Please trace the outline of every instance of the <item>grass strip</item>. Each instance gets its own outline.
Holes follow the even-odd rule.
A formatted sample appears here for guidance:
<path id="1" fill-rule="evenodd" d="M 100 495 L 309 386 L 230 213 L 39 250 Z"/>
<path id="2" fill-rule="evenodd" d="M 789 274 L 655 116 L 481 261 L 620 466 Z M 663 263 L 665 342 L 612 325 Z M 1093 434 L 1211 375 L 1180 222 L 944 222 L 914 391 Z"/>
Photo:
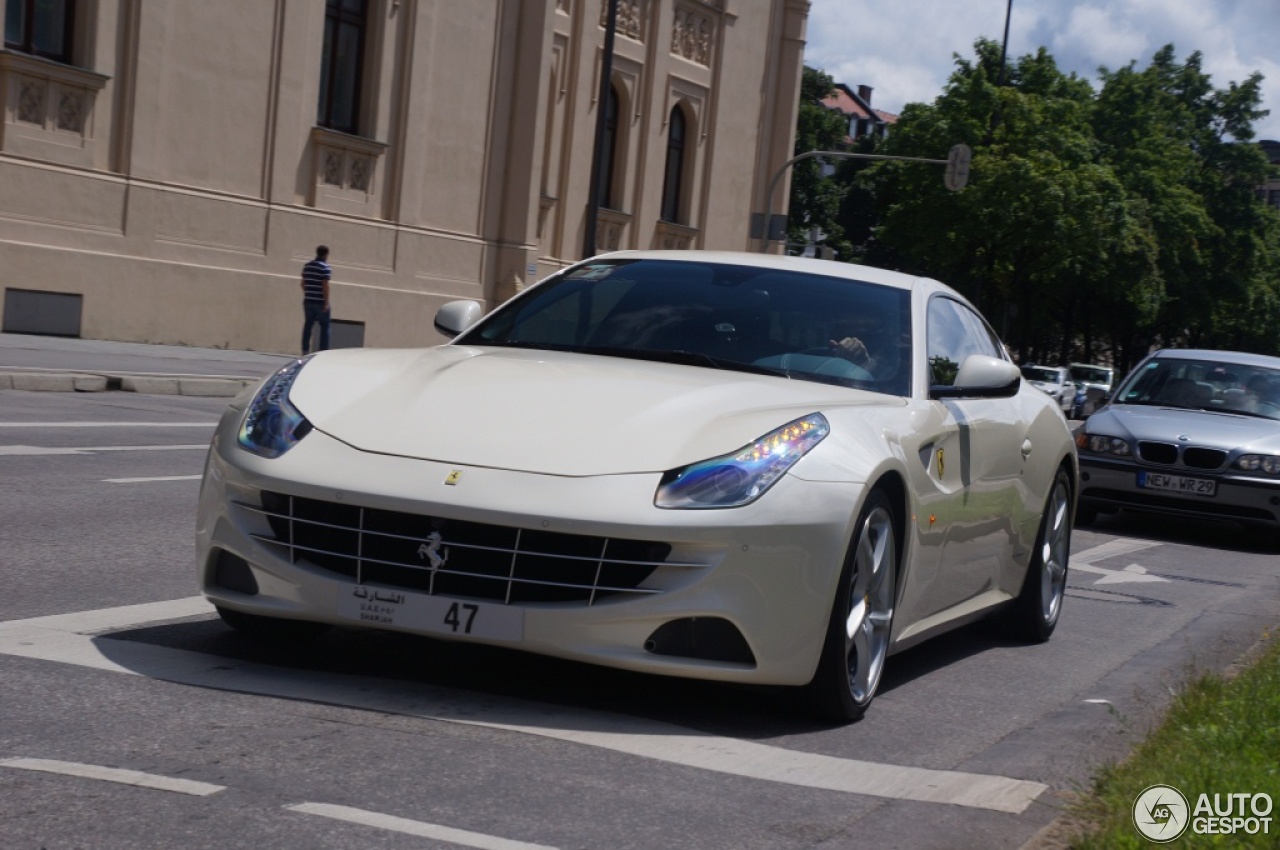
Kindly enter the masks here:
<path id="1" fill-rule="evenodd" d="M 1280 641 L 1266 634 L 1257 649 L 1234 675 L 1198 674 L 1176 696 L 1163 720 L 1123 762 L 1101 769 L 1088 796 L 1077 802 L 1067 816 L 1072 823 L 1088 825 L 1070 841 L 1072 850 L 1111 850 L 1159 846 L 1141 835 L 1133 822 L 1133 807 L 1140 793 L 1155 784 L 1176 787 L 1187 799 L 1187 828 L 1180 837 L 1162 846 L 1182 848 L 1280 848 Z M 1206 832 L 1205 812 L 1195 813 L 1202 794 L 1207 794 L 1207 805 L 1233 806 L 1232 816 L 1240 815 L 1240 800 L 1228 801 L 1227 794 L 1268 794 L 1272 805 L 1265 833 L 1259 818 L 1254 835 L 1238 828 L 1229 834 Z M 1252 800 L 1243 803 L 1245 816 L 1252 816 Z M 1221 812 L 1210 811 L 1207 817 L 1217 820 Z"/>

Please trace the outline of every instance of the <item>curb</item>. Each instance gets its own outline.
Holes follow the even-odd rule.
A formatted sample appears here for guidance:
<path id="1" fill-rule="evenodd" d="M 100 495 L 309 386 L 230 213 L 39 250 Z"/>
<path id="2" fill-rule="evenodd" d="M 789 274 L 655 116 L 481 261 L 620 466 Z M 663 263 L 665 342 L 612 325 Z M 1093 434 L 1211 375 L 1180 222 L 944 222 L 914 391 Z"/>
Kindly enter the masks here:
<path id="1" fill-rule="evenodd" d="M 234 397 L 247 387 L 255 386 L 261 378 L 215 376 L 159 375 L 122 375 L 67 372 L 30 372 L 0 372 L 0 390 L 7 389 L 43 392 L 93 392 L 120 391 L 148 394 L 202 397 Z"/>

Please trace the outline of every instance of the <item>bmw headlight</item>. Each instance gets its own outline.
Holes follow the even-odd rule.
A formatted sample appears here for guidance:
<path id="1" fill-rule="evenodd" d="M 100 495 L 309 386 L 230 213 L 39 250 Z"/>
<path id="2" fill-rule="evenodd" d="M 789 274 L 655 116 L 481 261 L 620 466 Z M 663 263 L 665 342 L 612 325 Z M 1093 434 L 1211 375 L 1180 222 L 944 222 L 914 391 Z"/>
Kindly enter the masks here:
<path id="1" fill-rule="evenodd" d="M 728 508 L 746 505 L 756 500 L 829 433 L 829 424 L 821 414 L 815 413 L 784 425 L 735 452 L 695 463 L 665 473 L 655 496 L 654 504 L 660 508 L 698 509 L 703 508 Z"/>
<path id="2" fill-rule="evenodd" d="M 1099 434 L 1086 434 L 1082 431 L 1077 434 L 1076 441 L 1078 448 L 1097 454 L 1110 454 L 1118 456 L 1128 456 L 1133 453 L 1129 442 L 1123 439 Z"/>
<path id="3" fill-rule="evenodd" d="M 1248 471 L 1261 471 L 1271 475 L 1280 475 L 1280 457 L 1267 455 L 1245 454 L 1236 459 L 1235 464 L 1238 468 Z"/>
<path id="4" fill-rule="evenodd" d="M 295 360 L 283 367 L 266 380 L 257 392 L 246 409 L 238 434 L 238 443 L 244 449 L 267 458 L 279 457 L 304 437 L 311 429 L 311 425 L 288 400 L 289 391 L 306 360 Z"/>

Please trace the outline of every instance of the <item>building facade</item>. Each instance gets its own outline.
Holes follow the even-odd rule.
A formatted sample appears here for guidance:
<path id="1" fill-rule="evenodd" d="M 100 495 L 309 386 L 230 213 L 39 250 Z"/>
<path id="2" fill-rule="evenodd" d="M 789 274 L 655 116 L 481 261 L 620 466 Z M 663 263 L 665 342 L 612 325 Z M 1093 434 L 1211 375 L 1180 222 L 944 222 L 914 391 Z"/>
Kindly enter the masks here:
<path id="1" fill-rule="evenodd" d="M 336 344 L 410 346 L 440 342 L 431 322 L 439 304 L 464 297 L 495 305 L 538 278 L 594 252 L 624 248 L 752 249 L 750 212 L 762 210 L 769 181 L 791 154 L 809 0 L 618 0 L 613 54 L 604 55 L 610 0 L 225 0 L 207 3 L 148 0 L 0 0 L 5 10 L 5 48 L 0 54 L 0 269 L 5 331 L 59 333 L 90 338 L 294 352 L 301 323 L 299 271 L 318 244 L 330 245 Z M 585 246 L 599 110 L 605 109 L 595 246 Z M 773 203 L 779 209 L 788 189 L 783 180 Z"/>

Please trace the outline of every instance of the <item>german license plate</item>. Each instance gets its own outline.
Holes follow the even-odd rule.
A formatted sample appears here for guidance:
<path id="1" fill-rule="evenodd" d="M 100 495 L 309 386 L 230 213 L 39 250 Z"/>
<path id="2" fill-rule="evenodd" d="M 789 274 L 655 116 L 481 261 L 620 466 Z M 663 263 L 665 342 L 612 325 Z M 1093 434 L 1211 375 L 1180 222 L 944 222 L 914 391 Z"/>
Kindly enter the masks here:
<path id="1" fill-rule="evenodd" d="M 357 584 L 350 593 L 340 593 L 337 605 L 337 615 L 354 622 L 375 627 L 394 627 L 453 637 L 466 637 L 513 642 L 522 641 L 524 609 L 478 601 L 460 600 Z"/>
<path id="2" fill-rule="evenodd" d="M 1137 472 L 1137 486 L 1141 488 L 1201 496 L 1212 497 L 1216 495 L 1216 486 L 1217 482 L 1213 480 L 1154 472 L 1141 471 Z"/>

